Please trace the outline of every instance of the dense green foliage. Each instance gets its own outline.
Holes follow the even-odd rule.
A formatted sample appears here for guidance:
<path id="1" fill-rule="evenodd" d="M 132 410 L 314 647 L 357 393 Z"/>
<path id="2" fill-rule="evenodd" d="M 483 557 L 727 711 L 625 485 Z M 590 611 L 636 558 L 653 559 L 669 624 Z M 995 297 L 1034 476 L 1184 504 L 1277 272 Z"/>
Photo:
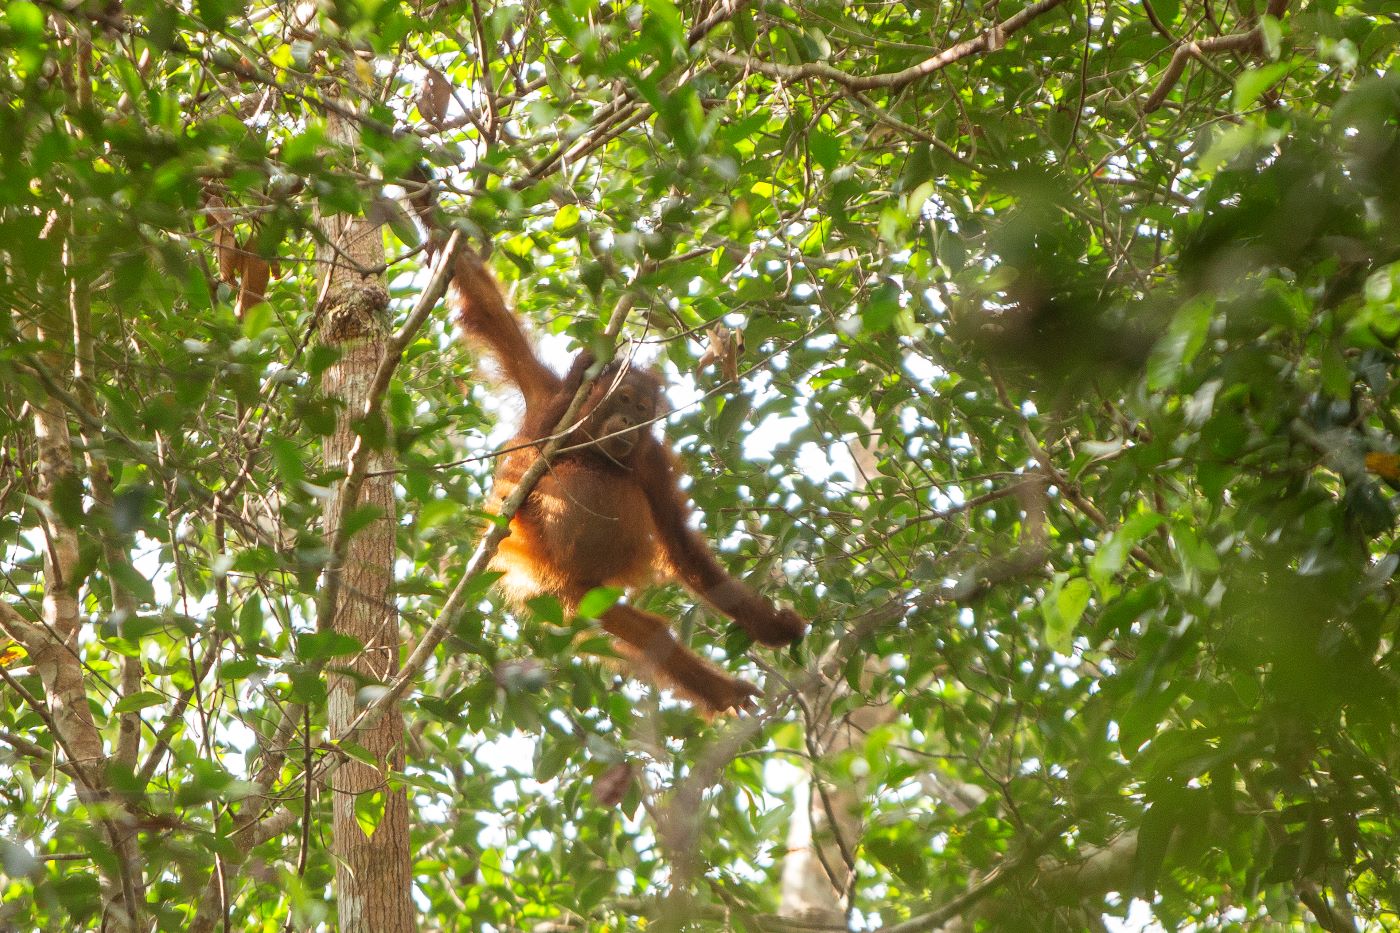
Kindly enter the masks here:
<path id="1" fill-rule="evenodd" d="M 810 637 L 788 655 L 762 651 L 674 587 L 644 598 L 732 669 L 765 683 L 764 717 L 710 722 L 574 650 L 606 644 L 552 605 L 516 619 L 485 594 L 434 656 L 406 705 L 417 901 L 428 929 L 609 929 L 695 918 L 693 929 L 775 929 L 793 781 L 803 768 L 863 799 L 848 919 L 867 928 L 924 916 L 970 888 L 965 927 L 1090 930 L 1105 916 L 1250 928 L 1388 929 L 1400 924 L 1400 664 L 1395 503 L 1387 454 L 1400 447 L 1400 90 L 1395 3 L 1080 2 L 1017 8 L 940 4 L 499 2 L 473 5 L 332 0 L 302 24 L 285 4 L 63 3 L 9 0 L 0 23 L 0 405 L 0 598 L 32 622 L 44 590 L 47 528 L 77 528 L 83 688 L 107 742 L 132 710 L 144 721 L 137 767 L 112 759 L 101 772 L 138 838 L 149 909 L 161 930 L 187 926 L 240 812 L 274 795 L 301 812 L 305 761 L 324 753 L 323 667 L 355 649 L 309 625 L 325 558 L 320 502 L 340 477 L 319 465 L 335 412 L 319 391 L 314 212 L 365 212 L 386 222 L 395 312 L 402 317 L 423 285 L 421 236 L 400 199 L 418 163 L 433 166 L 447 211 L 496 249 L 492 264 L 552 351 L 592 343 L 624 295 L 635 302 L 627 329 L 677 386 L 667 429 L 696 479 L 690 491 L 727 563 L 814 621 Z M 499 397 L 454 340 L 445 309 L 416 337 L 366 438 L 398 457 L 397 606 L 409 638 L 433 622 L 482 531 Z M 100 924 L 107 804 L 75 796 L 35 665 L 15 655 L 0 686 L 0 928 L 69 930 Z M 228 872 L 231 929 L 274 930 L 332 921 L 326 799 L 315 798 L 309 834 L 293 824 Z M 237 291 L 217 277 L 220 198 L 239 243 L 282 266 L 265 302 L 236 316 Z M 52 488 L 41 483 L 34 411 L 57 400 L 72 425 L 74 474 Z M 309 702 L 311 753 L 299 728 L 272 787 L 252 787 L 286 702 Z M 745 331 L 737 383 L 697 365 L 718 320 Z M 875 728 L 838 754 L 813 737 L 853 709 L 883 707 Z M 353 150 L 327 140 L 326 109 L 352 110 L 368 99 Z M 879 468 L 862 479 L 847 448 L 865 442 Z M 140 658 L 140 689 L 121 690 L 121 658 Z M 90 482 L 94 459 L 110 471 L 110 494 Z M 947 48 L 948 63 L 904 72 Z"/>

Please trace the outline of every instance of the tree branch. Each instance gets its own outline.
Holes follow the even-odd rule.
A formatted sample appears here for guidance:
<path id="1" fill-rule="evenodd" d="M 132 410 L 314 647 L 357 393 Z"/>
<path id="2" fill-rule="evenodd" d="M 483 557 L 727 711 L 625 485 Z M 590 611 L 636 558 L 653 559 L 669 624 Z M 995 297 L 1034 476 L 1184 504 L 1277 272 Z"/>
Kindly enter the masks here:
<path id="1" fill-rule="evenodd" d="M 1192 58 L 1202 58 L 1207 54 L 1233 50 L 1254 52 L 1262 48 L 1262 30 L 1257 26 L 1247 31 L 1186 42 L 1178 46 L 1155 88 L 1145 101 L 1143 107 L 1144 113 L 1150 113 L 1160 108 L 1183 74 L 1187 61 Z"/>
<path id="2" fill-rule="evenodd" d="M 884 933 L 926 933 L 937 930 L 954 918 L 961 915 L 1028 866 L 1037 863 L 1040 856 L 1069 824 L 1070 820 L 1062 819 L 1048 830 L 1031 840 L 1019 853 L 1009 856 L 963 892 L 929 913 L 884 928 Z"/>
<path id="3" fill-rule="evenodd" d="M 76 780 L 80 779 L 79 773 L 69 762 L 60 760 L 55 750 L 46 749 L 16 734 L 6 731 L 0 730 L 0 740 L 11 746 L 18 752 L 57 770 Z"/>
<path id="4" fill-rule="evenodd" d="M 788 81 L 811 79 L 828 80 L 854 91 L 878 89 L 895 90 L 934 73 L 951 64 L 973 55 L 1002 48 L 1007 37 L 1020 30 L 1037 17 L 1061 5 L 1065 0 L 1038 0 L 1000 23 L 988 28 L 974 38 L 956 44 L 900 71 L 864 76 L 851 75 L 823 62 L 814 62 L 792 65 L 769 62 L 716 49 L 707 50 L 707 54 L 717 62 Z"/>

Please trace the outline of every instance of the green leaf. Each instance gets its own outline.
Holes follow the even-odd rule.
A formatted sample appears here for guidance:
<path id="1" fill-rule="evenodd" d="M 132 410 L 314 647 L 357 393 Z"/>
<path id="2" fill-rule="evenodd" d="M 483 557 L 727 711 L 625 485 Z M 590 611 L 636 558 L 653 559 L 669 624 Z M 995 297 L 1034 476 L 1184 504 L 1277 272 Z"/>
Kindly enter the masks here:
<path id="1" fill-rule="evenodd" d="M 409 248 L 415 248 L 421 243 L 422 237 L 418 226 L 398 200 L 385 198 L 376 202 L 377 213 L 387 224 L 399 241 Z"/>
<path id="2" fill-rule="evenodd" d="M 60 474 L 50 491 L 49 504 L 64 526 L 77 529 L 84 524 L 84 512 L 83 505 L 84 495 L 83 480 L 76 471 L 67 471 Z"/>
<path id="3" fill-rule="evenodd" d="M 44 15 L 38 6 L 26 0 L 12 0 L 6 6 L 4 25 L 20 37 L 33 39 L 44 35 Z"/>
<path id="4" fill-rule="evenodd" d="M 1175 315 L 1167 333 L 1153 350 L 1148 362 L 1148 385 L 1154 392 L 1166 389 L 1175 383 L 1182 369 L 1191 363 L 1204 345 L 1211 323 L 1212 303 L 1202 299 L 1187 303 Z"/>
<path id="5" fill-rule="evenodd" d="M 152 691 L 141 691 L 125 697 L 115 703 L 112 709 L 112 714 L 119 714 L 136 711 L 167 703 L 167 698 L 160 693 Z"/>
<path id="6" fill-rule="evenodd" d="M 557 626 L 563 626 L 564 620 L 564 615 L 562 607 L 558 599 L 549 595 L 543 595 L 528 600 L 527 605 L 535 618 L 545 623 Z"/>
<path id="7" fill-rule="evenodd" d="M 553 227 L 556 232 L 565 233 L 574 229 L 580 222 L 580 210 L 578 206 L 572 203 L 563 205 L 556 211 L 553 221 Z"/>
<path id="8" fill-rule="evenodd" d="M 615 605 L 623 593 L 622 589 L 614 587 L 600 587 L 590 590 L 580 601 L 576 612 L 581 618 L 592 619 L 597 618 Z"/>
<path id="9" fill-rule="evenodd" d="M 324 127 L 313 123 L 302 133 L 289 139 L 283 143 L 281 150 L 282 159 L 291 171 L 314 173 L 322 156 L 326 144 Z"/>
<path id="10" fill-rule="evenodd" d="M 325 681 L 317 669 L 297 665 L 286 670 L 290 682 L 291 694 L 297 701 L 308 704 L 320 704 L 326 701 L 326 688 Z"/>
<path id="11" fill-rule="evenodd" d="M 330 630 L 303 634 L 296 639 L 296 653 L 298 658 L 304 661 L 311 662 L 330 658 L 357 654 L 363 649 L 363 645 L 357 638 Z"/>
<path id="12" fill-rule="evenodd" d="M 246 309 L 242 321 L 242 331 L 245 337 L 254 338 L 264 333 L 274 323 L 273 303 L 265 301 Z"/>
<path id="13" fill-rule="evenodd" d="M 277 468 L 281 480 L 288 485 L 299 484 L 305 477 L 305 470 L 300 449 L 294 441 L 283 437 L 273 437 L 268 440 L 267 444 Z"/>
<path id="14" fill-rule="evenodd" d="M 1202 573 L 1213 574 L 1220 570 L 1220 560 L 1213 547 L 1208 540 L 1200 536 L 1193 526 L 1184 522 L 1174 522 L 1172 526 L 1172 537 L 1185 562 L 1194 569 Z"/>
<path id="15" fill-rule="evenodd" d="M 259 594 L 250 592 L 239 611 L 238 624 L 239 639 L 245 650 L 250 652 L 255 651 L 262 636 L 264 625 L 263 611 Z"/>
<path id="16" fill-rule="evenodd" d="M 362 503 L 342 518 L 342 527 L 347 539 L 351 538 L 356 534 L 384 516 L 384 510 L 380 506 L 369 503 Z"/>
<path id="17" fill-rule="evenodd" d="M 870 297 L 860 312 L 863 331 L 878 333 L 889 328 L 893 323 L 901 310 L 899 290 L 893 283 L 884 282 Z"/>
<path id="18" fill-rule="evenodd" d="M 260 669 L 262 665 L 254 658 L 241 658 L 226 662 L 220 665 L 218 671 L 218 679 L 222 681 L 235 681 L 244 679 Z"/>
<path id="19" fill-rule="evenodd" d="M 1068 627 L 1072 630 L 1077 624 L 1086 609 L 1090 599 L 1091 589 L 1089 582 L 1083 578 L 1075 578 L 1068 581 L 1058 594 L 1057 601 L 1057 609 Z"/>
<path id="20" fill-rule="evenodd" d="M 379 762 L 375 755 L 363 746 L 351 741 L 344 740 L 337 743 L 336 747 L 352 759 L 372 768 L 378 768 Z"/>
<path id="21" fill-rule="evenodd" d="M 1057 574 L 1049 596 L 1042 604 L 1042 612 L 1046 624 L 1045 637 L 1047 646 L 1061 655 L 1072 654 L 1074 631 L 1088 604 L 1091 590 L 1088 580 L 1081 577 L 1069 579 L 1063 574 Z"/>
<path id="22" fill-rule="evenodd" d="M 559 776 L 567 765 L 570 759 L 577 751 L 577 747 L 555 740 L 540 742 L 537 747 L 534 776 L 537 781 L 548 781 Z"/>
<path id="23" fill-rule="evenodd" d="M 418 511 L 417 526 L 420 531 L 425 531 L 453 520 L 462 514 L 463 510 L 461 503 L 448 499 L 435 499 L 422 504 Z"/>
<path id="24" fill-rule="evenodd" d="M 815 130 L 808 134 L 808 150 L 811 157 L 815 162 L 827 171 L 833 171 L 839 163 L 842 149 L 840 138 L 819 130 Z"/>
<path id="25" fill-rule="evenodd" d="M 1329 345 L 1321 355 L 1320 368 L 1323 385 L 1329 395 L 1336 399 L 1347 400 L 1351 399 L 1353 381 L 1352 372 L 1346 361 L 1335 346 Z"/>
<path id="26" fill-rule="evenodd" d="M 119 534 L 126 535 L 134 533 L 144 522 L 147 508 L 152 498 L 153 488 L 147 484 L 141 483 L 122 490 L 113 497 L 111 515 L 114 530 Z"/>
<path id="27" fill-rule="evenodd" d="M 384 816 L 387 800 L 386 794 L 381 790 L 358 793 L 355 798 L 355 818 L 357 824 L 366 837 L 373 837 Z"/>
<path id="28" fill-rule="evenodd" d="M 150 605 L 154 603 L 156 598 L 156 593 L 153 583 L 140 573 L 132 564 L 124 562 L 118 562 L 110 565 L 107 569 L 108 573 L 113 581 L 140 605 Z"/>
<path id="29" fill-rule="evenodd" d="M 211 30 L 220 31 L 225 27 L 229 20 L 238 14 L 243 8 L 242 0 L 197 0 L 196 7 L 202 20 Z"/>
<path id="30" fill-rule="evenodd" d="M 1275 62 L 1259 68 L 1249 69 L 1241 73 L 1236 80 L 1233 102 L 1233 109 L 1238 112 L 1244 112 L 1253 106 L 1266 91 L 1285 76 L 1291 68 L 1290 62 Z"/>
<path id="31" fill-rule="evenodd" d="M 746 394 L 735 394 L 727 397 L 723 400 L 715 422 L 714 433 L 716 437 L 725 441 L 731 441 L 748 423 L 753 411 L 752 399 Z"/>
<path id="32" fill-rule="evenodd" d="M 1132 515 L 1117 529 L 1102 539 L 1089 565 L 1089 576 L 1099 590 L 1106 593 L 1112 580 L 1123 567 L 1132 548 L 1166 521 L 1165 517 L 1153 511 L 1141 511 Z"/>

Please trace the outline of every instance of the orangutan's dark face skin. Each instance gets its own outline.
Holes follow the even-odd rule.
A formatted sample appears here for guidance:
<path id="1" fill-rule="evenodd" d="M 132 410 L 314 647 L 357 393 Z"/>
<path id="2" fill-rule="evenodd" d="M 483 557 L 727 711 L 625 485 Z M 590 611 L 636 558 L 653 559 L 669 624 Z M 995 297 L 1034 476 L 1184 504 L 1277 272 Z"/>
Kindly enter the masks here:
<path id="1" fill-rule="evenodd" d="M 584 421 L 581 431 L 586 438 L 594 441 L 598 449 L 610 459 L 625 465 L 640 441 L 641 436 L 656 416 L 659 408 L 659 389 L 648 373 L 634 371 L 626 374 L 619 380 L 602 379 L 595 389 L 596 401 Z"/>

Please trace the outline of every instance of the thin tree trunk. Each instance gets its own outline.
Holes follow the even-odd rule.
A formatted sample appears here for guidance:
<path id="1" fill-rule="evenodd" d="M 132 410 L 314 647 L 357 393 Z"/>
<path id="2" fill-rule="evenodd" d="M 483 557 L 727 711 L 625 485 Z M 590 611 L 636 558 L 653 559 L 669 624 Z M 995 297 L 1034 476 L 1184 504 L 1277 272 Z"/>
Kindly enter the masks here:
<path id="1" fill-rule="evenodd" d="M 396 933 L 417 929 L 410 895 L 412 867 L 406 790 L 388 786 L 387 779 L 404 768 L 403 718 L 397 708 L 350 736 L 344 736 L 360 706 L 370 699 L 361 688 L 390 681 L 399 668 L 398 617 L 391 595 L 395 524 L 390 448 L 382 433 L 358 434 L 373 376 L 385 349 L 388 295 L 380 274 L 364 274 L 358 270 L 383 268 L 384 254 L 381 228 L 360 217 L 337 215 L 324 221 L 331 243 L 319 256 L 328 268 L 319 339 L 340 352 L 339 359 L 324 372 L 322 387 L 327 396 L 344 402 L 335 432 L 325 440 L 325 462 L 329 469 L 348 470 L 355 443 L 379 443 L 370 454 L 369 470 L 355 503 L 342 502 L 343 483 L 326 502 L 325 534 L 333 542 L 350 507 L 372 506 L 379 516 L 348 539 L 339 562 L 323 584 L 335 588 L 328 626 L 359 641 L 364 648 L 347 663 L 337 660 L 328 683 L 328 731 L 371 752 L 379 766 L 349 760 L 333 773 L 333 851 L 336 861 L 336 895 L 341 933 Z M 354 147 L 355 125 L 339 117 L 332 119 L 331 138 Z"/>
<path id="2" fill-rule="evenodd" d="M 78 798 L 106 815 L 100 819 L 101 829 L 113 851 L 112 859 L 102 859 L 104 916 L 102 929 L 121 933 L 144 929 L 141 867 L 134 828 L 111 799 L 107 783 L 107 752 L 89 706 L 79 638 L 82 625 L 76 581 L 79 559 L 78 537 L 60 500 L 76 501 L 81 495 L 67 412 L 55 397 L 32 403 L 34 434 L 38 457 L 36 499 L 41 503 L 44 550 L 44 584 L 40 624 L 29 622 L 7 604 L 0 611 L 0 629 L 23 645 L 44 687 L 44 697 L 33 712 L 44 717 L 74 774 Z M 73 338 L 64 315 L 40 303 L 30 310 L 38 318 L 32 325 L 21 317 L 19 325 L 38 341 L 57 346 L 70 346 Z M 62 262 L 70 280 L 81 273 L 74 267 L 72 234 L 64 220 L 54 216 L 44 235 L 65 237 Z M 61 380 L 62 360 L 57 353 L 45 353 L 37 362 L 50 379 Z"/>

